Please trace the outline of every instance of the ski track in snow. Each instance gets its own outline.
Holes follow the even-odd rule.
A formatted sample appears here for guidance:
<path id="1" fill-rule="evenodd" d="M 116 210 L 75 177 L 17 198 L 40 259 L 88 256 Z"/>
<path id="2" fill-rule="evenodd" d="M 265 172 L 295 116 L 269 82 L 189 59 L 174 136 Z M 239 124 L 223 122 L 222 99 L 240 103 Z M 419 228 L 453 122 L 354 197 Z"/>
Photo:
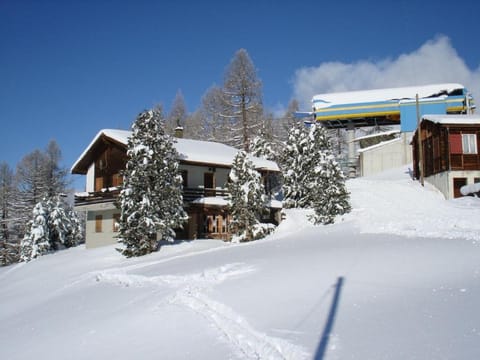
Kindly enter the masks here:
<path id="1" fill-rule="evenodd" d="M 161 305 L 168 304 L 184 306 L 205 318 L 220 332 L 222 336 L 233 348 L 240 358 L 253 359 L 306 359 L 309 355 L 304 349 L 285 340 L 269 336 L 252 328 L 243 317 L 224 304 L 211 299 L 206 293 L 215 286 L 225 281 L 239 276 L 243 276 L 256 271 L 254 267 L 239 263 L 232 263 L 220 267 L 208 269 L 198 273 L 183 275 L 163 275 L 150 277 L 139 275 L 128 274 L 125 269 L 113 269 L 92 273 L 95 281 L 128 287 L 156 286 L 160 287 L 167 286 L 175 290 L 174 294 L 161 301 Z"/>

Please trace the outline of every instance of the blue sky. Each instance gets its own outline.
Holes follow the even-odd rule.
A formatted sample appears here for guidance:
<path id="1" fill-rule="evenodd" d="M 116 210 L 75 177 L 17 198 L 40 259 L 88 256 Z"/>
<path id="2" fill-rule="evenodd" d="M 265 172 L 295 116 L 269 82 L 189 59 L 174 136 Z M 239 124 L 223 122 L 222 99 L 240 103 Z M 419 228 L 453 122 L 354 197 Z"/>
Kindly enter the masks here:
<path id="1" fill-rule="evenodd" d="M 13 167 L 27 154 L 38 148 L 43 149 L 51 138 L 60 144 L 63 155 L 63 165 L 69 168 L 101 128 L 129 128 L 138 112 L 162 102 L 167 112 L 178 90 L 182 90 L 189 112 L 198 108 L 202 96 L 211 85 L 222 83 L 224 71 L 236 51 L 241 48 L 247 49 L 263 83 L 264 105 L 271 110 L 280 112 L 294 96 L 306 107 L 313 93 L 411 85 L 449 81 L 464 83 L 480 101 L 479 1 L 469 0 L 460 3 L 436 1 L 282 1 L 247 0 L 237 1 L 111 1 L 0 0 L 0 121 L 2 125 L 0 141 L 0 161 L 6 161 Z"/>

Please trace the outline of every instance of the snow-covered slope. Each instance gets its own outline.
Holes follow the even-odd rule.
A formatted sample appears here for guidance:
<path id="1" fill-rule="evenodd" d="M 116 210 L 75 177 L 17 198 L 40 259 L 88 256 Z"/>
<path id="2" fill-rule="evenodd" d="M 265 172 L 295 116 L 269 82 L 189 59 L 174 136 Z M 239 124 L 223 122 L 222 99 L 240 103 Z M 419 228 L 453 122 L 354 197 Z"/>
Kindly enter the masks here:
<path id="1" fill-rule="evenodd" d="M 315 227 L 305 221 L 305 211 L 288 211 L 286 220 L 270 238 L 247 244 L 227 244 L 219 241 L 199 240 L 163 246 L 160 252 L 138 259 L 124 259 L 111 247 L 88 250 L 81 247 L 42 257 L 30 263 L 0 269 L 0 359 L 259 359 L 480 359 L 480 313 L 477 309 L 480 298 L 480 201 L 472 198 L 446 201 L 435 191 L 409 179 L 406 168 L 380 177 L 357 179 L 348 182 L 354 210 L 335 225 Z"/>

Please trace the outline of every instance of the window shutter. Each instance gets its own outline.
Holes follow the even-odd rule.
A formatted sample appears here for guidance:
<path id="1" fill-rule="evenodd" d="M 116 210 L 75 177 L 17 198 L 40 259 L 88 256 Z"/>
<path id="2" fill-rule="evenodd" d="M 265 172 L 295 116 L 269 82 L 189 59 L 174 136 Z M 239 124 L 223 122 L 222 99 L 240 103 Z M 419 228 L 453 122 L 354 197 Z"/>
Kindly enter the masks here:
<path id="1" fill-rule="evenodd" d="M 450 152 L 452 154 L 461 154 L 463 153 L 462 148 L 462 138 L 461 134 L 449 134 Z"/>
<path id="2" fill-rule="evenodd" d="M 95 218 L 95 232 L 102 232 L 102 226 L 103 216 L 101 215 L 96 215 Z"/>

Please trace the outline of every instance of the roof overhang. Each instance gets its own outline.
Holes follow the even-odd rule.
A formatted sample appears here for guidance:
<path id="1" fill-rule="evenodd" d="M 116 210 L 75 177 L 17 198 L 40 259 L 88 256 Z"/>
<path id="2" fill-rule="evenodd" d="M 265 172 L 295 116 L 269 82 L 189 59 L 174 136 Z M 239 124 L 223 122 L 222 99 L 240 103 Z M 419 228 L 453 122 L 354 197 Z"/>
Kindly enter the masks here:
<path id="1" fill-rule="evenodd" d="M 95 137 L 89 145 L 73 165 L 71 169 L 71 174 L 79 174 L 86 175 L 91 164 L 95 161 L 96 155 L 109 145 L 117 146 L 126 150 L 126 143 L 122 140 L 117 137 L 109 135 L 111 134 L 102 130 Z"/>
<path id="2" fill-rule="evenodd" d="M 179 154 L 179 162 L 182 164 L 188 164 L 200 166 L 231 168 L 233 163 L 233 159 L 239 150 L 229 146 L 220 143 L 188 139 L 175 139 L 174 145 Z M 119 130 L 105 129 L 98 132 L 92 141 L 73 165 L 71 169 L 71 174 L 87 174 L 89 167 L 95 160 L 97 155 L 106 147 L 112 145 L 120 147 L 126 151 L 129 137 L 132 132 L 125 130 Z M 280 172 L 278 164 L 272 161 L 252 156 L 248 156 L 256 169 L 262 171 Z"/>

